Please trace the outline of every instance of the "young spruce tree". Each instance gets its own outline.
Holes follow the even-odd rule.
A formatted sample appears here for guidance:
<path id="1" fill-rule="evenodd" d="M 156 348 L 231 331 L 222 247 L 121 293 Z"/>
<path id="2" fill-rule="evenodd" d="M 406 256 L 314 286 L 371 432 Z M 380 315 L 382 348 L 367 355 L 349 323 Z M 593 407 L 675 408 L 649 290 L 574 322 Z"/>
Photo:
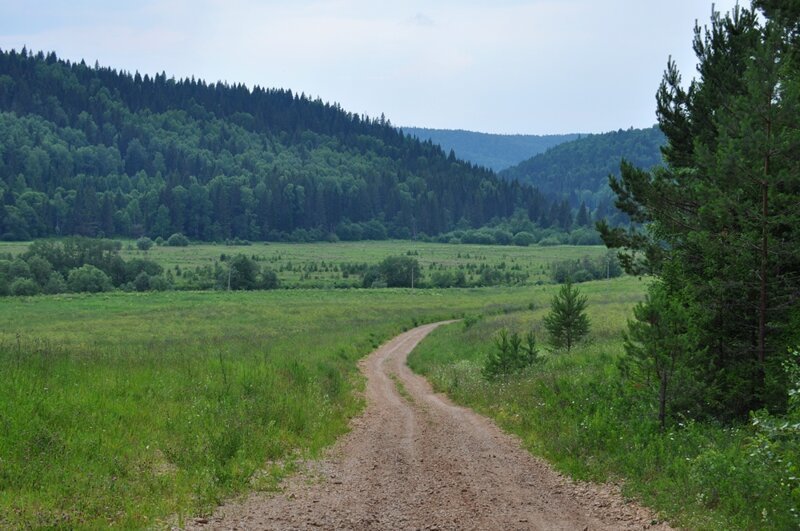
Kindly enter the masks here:
<path id="1" fill-rule="evenodd" d="M 587 304 L 587 299 L 585 295 L 581 295 L 577 287 L 573 285 L 571 281 L 567 281 L 561 288 L 559 292 L 553 299 L 551 303 L 551 310 L 544 320 L 545 327 L 549 334 L 550 343 L 556 348 L 565 348 L 569 352 L 573 346 L 589 333 L 589 320 L 585 312 Z"/>

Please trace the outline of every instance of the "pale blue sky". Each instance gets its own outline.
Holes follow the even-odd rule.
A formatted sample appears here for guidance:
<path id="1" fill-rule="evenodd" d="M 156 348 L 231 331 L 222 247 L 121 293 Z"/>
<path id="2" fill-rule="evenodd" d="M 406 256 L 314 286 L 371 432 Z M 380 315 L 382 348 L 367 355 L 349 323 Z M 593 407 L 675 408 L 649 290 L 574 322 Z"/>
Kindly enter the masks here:
<path id="1" fill-rule="evenodd" d="M 449 0 L 390 2 L 359 0 L 166 0 L 133 2 L 89 0 L 56 1 L 38 0 L 16 1 L 0 0 L 0 48 L 55 51 L 60 57 L 145 73 L 165 72 L 176 77 L 188 76 L 290 89 L 341 103 L 349 111 L 377 116 L 384 113 L 394 124 L 505 133 L 537 133 L 598 132 L 654 124 L 654 95 L 669 55 L 675 58 L 686 80 L 695 74 L 691 44 L 695 19 L 707 24 L 712 2 L 701 0 Z M 716 0 L 717 9 L 726 11 L 733 7 L 735 0 Z"/>

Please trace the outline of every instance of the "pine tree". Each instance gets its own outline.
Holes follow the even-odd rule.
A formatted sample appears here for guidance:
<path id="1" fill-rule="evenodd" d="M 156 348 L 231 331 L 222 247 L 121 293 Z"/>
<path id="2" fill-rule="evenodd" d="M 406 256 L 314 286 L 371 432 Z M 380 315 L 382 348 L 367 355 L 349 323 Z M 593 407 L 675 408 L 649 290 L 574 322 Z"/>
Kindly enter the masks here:
<path id="1" fill-rule="evenodd" d="M 590 326 L 588 317 L 585 312 L 587 304 L 587 297 L 581 293 L 569 280 L 561 288 L 558 294 L 552 299 L 550 313 L 544 318 L 544 325 L 549 334 L 550 343 L 557 349 L 564 348 L 569 352 L 573 346 L 588 334 Z"/>
<path id="2" fill-rule="evenodd" d="M 668 408 L 676 401 L 683 412 L 689 410 L 696 395 L 697 382 L 691 373 L 686 371 L 689 357 L 696 356 L 696 329 L 693 311 L 680 303 L 678 297 L 670 296 L 669 289 L 664 283 L 656 282 L 651 287 L 645 301 L 638 304 L 634 309 L 634 319 L 628 321 L 628 331 L 623 338 L 626 356 L 621 363 L 623 374 L 636 380 L 639 385 L 645 388 L 648 394 L 644 399 L 651 401 L 650 388 L 656 388 L 658 422 L 663 431 L 666 424 Z"/>
<path id="3" fill-rule="evenodd" d="M 623 248 L 622 263 L 630 272 L 659 274 L 675 302 L 704 309 L 696 350 L 706 352 L 706 358 L 695 360 L 694 372 L 706 383 L 708 410 L 722 417 L 741 416 L 764 405 L 780 407 L 786 384 L 779 368 L 788 346 L 800 340 L 797 330 L 800 289 L 800 140 L 800 73 L 793 58 L 799 16 L 778 22 L 767 17 L 762 19 L 753 11 L 737 7 L 726 17 L 714 12 L 709 29 L 697 28 L 694 45 L 699 61 L 700 77 L 684 90 L 676 65 L 670 60 L 657 96 L 658 121 L 669 142 L 663 151 L 667 166 L 648 173 L 623 162 L 620 179 L 611 179 L 610 186 L 617 195 L 617 205 L 645 230 L 612 229 L 602 222 L 597 226 L 608 247 Z"/>

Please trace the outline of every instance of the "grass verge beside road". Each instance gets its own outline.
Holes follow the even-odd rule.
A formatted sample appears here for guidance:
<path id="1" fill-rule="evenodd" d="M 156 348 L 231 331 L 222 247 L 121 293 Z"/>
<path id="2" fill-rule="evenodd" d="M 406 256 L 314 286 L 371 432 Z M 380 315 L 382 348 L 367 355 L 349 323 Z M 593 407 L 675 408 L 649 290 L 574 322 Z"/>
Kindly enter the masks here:
<path id="1" fill-rule="evenodd" d="M 674 526 L 695 529 L 793 529 L 800 525 L 796 506 L 800 496 L 795 472 L 800 458 L 793 449 L 781 455 L 776 448 L 797 448 L 796 442 L 781 446 L 767 440 L 751 425 L 728 426 L 685 420 L 660 431 L 656 418 L 655 397 L 646 395 L 621 378 L 617 362 L 623 351 L 621 335 L 633 304 L 643 295 L 644 285 L 628 280 L 582 284 L 580 289 L 589 296 L 590 341 L 569 353 L 545 353 L 546 361 L 521 374 L 494 381 L 485 381 L 480 372 L 487 354 L 493 347 L 493 336 L 502 326 L 523 331 L 535 329 L 540 347 L 545 347 L 542 319 L 548 308 L 535 299 L 531 310 L 457 323 L 434 331 L 413 352 L 408 360 L 412 369 L 428 378 L 436 390 L 447 393 L 453 400 L 493 418 L 505 430 L 517 434 L 532 453 L 544 457 L 563 472 L 583 480 L 622 482 L 624 492 L 661 512 Z"/>
<path id="2" fill-rule="evenodd" d="M 361 409 L 357 360 L 400 331 L 421 323 L 476 313 L 490 314 L 521 309 L 550 287 L 529 287 L 522 289 L 407 290 L 301 290 L 261 292 L 176 292 L 14 297 L 0 303 L 0 497 L 0 527 L 144 527 L 178 523 L 167 519 L 207 512 L 228 495 L 254 488 L 271 489 L 294 457 L 312 455 L 347 430 L 348 420 Z"/>

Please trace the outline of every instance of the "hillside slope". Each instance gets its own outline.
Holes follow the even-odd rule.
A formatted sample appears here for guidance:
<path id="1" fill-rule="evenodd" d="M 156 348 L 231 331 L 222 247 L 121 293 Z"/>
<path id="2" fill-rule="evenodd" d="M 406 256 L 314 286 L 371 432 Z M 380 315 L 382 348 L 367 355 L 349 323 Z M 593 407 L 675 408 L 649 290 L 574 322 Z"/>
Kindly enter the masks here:
<path id="1" fill-rule="evenodd" d="M 665 137 L 657 126 L 646 129 L 631 129 L 599 134 L 588 135 L 575 140 L 557 145 L 544 152 L 500 173 L 503 178 L 535 186 L 551 198 L 568 199 L 574 208 L 584 201 L 589 208 L 600 209 L 598 218 L 613 211 L 613 195 L 608 187 L 608 176 L 619 172 L 620 160 L 624 158 L 639 167 L 648 168 L 661 164 L 660 148 L 665 142 Z"/>
<path id="2" fill-rule="evenodd" d="M 556 145 L 578 138 L 579 134 L 549 135 L 509 135 L 493 134 L 459 130 L 432 129 L 411 127 L 402 127 L 403 131 L 424 141 L 429 140 L 441 146 L 447 152 L 453 150 L 458 157 L 476 164 L 496 171 L 500 171 L 515 165 Z"/>
<path id="3" fill-rule="evenodd" d="M 340 107 L 284 90 L 168 78 L 164 72 L 151 77 L 60 60 L 53 54 L 0 51 L 0 238 L 23 239 L 61 234 L 167 237 L 176 231 L 204 241 L 230 238 L 312 240 L 336 237 L 345 239 L 407 237 L 421 233 L 436 234 L 452 230 L 456 225 L 478 227 L 492 219 L 508 217 L 520 209 L 537 220 L 550 204 L 531 186 L 499 179 L 494 173 L 446 155 L 438 146 L 406 137 L 383 118 L 372 119 L 343 111 Z"/>

